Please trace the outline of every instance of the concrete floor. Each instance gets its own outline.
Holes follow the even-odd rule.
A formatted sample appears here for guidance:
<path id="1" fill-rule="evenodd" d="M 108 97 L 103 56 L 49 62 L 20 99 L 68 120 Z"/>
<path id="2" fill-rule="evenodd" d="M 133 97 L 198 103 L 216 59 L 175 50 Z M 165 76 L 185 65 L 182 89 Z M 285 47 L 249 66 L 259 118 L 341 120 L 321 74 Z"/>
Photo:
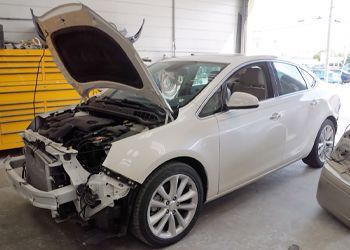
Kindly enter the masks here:
<path id="1" fill-rule="evenodd" d="M 294 243 L 304 249 L 349 249 L 350 241 L 350 231 L 319 206 L 316 200 L 315 196 L 320 170 L 310 169 L 301 162 L 297 162 L 237 191 L 222 198 L 205 205 L 195 227 L 186 238 L 167 249 L 286 249 Z M 68 222 L 57 224 L 50 218 L 49 212 L 32 206 L 17 195 L 11 187 L 5 186 L 0 189 L 0 242 L 2 250 L 27 249 L 149 249 L 130 235 L 121 239 L 115 238 L 105 238 L 101 235 L 91 238 L 97 231 L 84 228 L 72 222 Z"/>
<path id="2" fill-rule="evenodd" d="M 294 244 L 304 250 L 309 249 L 349 249 L 350 241 L 350 230 L 344 226 L 319 206 L 315 197 L 320 170 L 310 169 L 301 162 L 297 162 L 235 192 L 217 200 L 205 205 L 195 227 L 185 239 L 166 249 L 287 249 Z M 131 236 L 123 238 L 110 238 L 90 228 L 84 228 L 72 222 L 68 222 L 57 224 L 52 220 L 48 211 L 33 207 L 17 195 L 15 191 L 8 185 L 4 176 L 4 171 L 0 169 L 0 250 L 21 249 L 115 249 L 150 249 Z M 334 87 L 338 89 L 343 103 L 339 129 L 341 135 L 350 118 L 344 110 L 350 110 L 350 99 L 345 98 L 350 94 L 350 87 Z"/>

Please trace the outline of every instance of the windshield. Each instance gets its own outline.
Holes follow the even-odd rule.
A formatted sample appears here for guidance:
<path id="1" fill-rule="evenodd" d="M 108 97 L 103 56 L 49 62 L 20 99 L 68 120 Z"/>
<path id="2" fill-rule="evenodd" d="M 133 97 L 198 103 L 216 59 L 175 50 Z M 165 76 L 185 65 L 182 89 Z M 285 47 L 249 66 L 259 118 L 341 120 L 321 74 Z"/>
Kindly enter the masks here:
<path id="1" fill-rule="evenodd" d="M 186 105 L 204 89 L 227 65 L 222 63 L 201 62 L 193 61 L 170 61 L 168 62 L 160 62 L 153 64 L 148 68 L 155 82 L 172 109 L 177 109 Z M 102 94 L 102 97 L 107 97 L 111 99 L 130 100 L 137 102 L 147 103 L 151 103 L 151 101 L 135 94 L 120 90 L 112 90 L 110 89 Z"/>

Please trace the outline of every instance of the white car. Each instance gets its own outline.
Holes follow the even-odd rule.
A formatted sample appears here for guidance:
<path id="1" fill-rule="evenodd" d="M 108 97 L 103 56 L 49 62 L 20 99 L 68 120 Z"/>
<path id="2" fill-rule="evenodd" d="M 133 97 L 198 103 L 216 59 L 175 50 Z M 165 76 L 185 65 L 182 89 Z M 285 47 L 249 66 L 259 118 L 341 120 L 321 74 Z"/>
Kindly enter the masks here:
<path id="1" fill-rule="evenodd" d="M 89 8 L 80 4 L 71 4 L 58 7 L 35 19 L 56 62 L 67 79 L 83 97 L 84 101 L 77 106 L 37 116 L 22 136 L 25 143 L 24 156 L 9 158 L 5 161 L 6 172 L 14 187 L 35 206 L 51 210 L 52 216 L 57 219 L 68 218 L 74 214 L 86 221 L 93 220 L 100 226 L 108 227 L 123 233 L 129 228 L 137 238 L 152 246 L 164 246 L 177 242 L 191 230 L 204 203 L 215 199 L 291 163 L 302 159 L 311 166 L 317 168 L 321 167 L 332 149 L 340 104 L 338 96 L 325 89 L 315 87 L 314 77 L 306 70 L 292 63 L 267 56 L 219 55 L 182 57 L 164 60 L 146 67 L 130 41 Z M 99 96 L 88 98 L 89 91 L 95 88 L 107 89 Z M 23 177 L 18 176 L 14 169 L 23 167 Z"/>

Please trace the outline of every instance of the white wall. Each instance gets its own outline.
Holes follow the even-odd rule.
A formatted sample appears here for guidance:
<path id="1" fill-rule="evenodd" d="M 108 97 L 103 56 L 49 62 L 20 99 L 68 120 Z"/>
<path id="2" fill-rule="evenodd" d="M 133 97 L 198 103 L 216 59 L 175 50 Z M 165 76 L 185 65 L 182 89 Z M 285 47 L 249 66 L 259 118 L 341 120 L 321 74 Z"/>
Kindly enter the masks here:
<path id="1" fill-rule="evenodd" d="M 216 53 L 220 52 L 225 53 L 235 53 L 235 44 L 238 15 L 242 7 L 242 0 L 218 0 L 214 1 L 176 0 L 176 25 L 176 42 L 177 54 L 190 53 Z"/>
<path id="2" fill-rule="evenodd" d="M 188 55 L 191 53 L 231 53 L 235 52 L 236 46 L 237 13 L 242 12 L 242 0 L 218 0 L 214 1 L 206 0 L 175 0 L 175 19 L 176 55 Z M 134 44 L 142 57 L 149 57 L 153 59 L 160 59 L 163 55 L 171 56 L 172 46 L 172 0 L 82 0 L 81 2 L 85 4 L 97 12 L 108 21 L 116 24 L 118 28 L 126 28 L 128 31 L 128 36 L 134 34 L 140 26 L 144 17 L 146 21 L 141 38 Z M 30 8 L 33 8 L 36 15 L 40 15 L 51 8 L 64 3 L 74 2 L 74 0 L 0 0 L 0 24 L 4 25 L 5 40 L 10 41 L 16 41 L 24 39 L 31 39 L 33 36 L 33 26 L 31 21 L 25 20 L 2 20 L 5 18 L 30 18 Z"/>

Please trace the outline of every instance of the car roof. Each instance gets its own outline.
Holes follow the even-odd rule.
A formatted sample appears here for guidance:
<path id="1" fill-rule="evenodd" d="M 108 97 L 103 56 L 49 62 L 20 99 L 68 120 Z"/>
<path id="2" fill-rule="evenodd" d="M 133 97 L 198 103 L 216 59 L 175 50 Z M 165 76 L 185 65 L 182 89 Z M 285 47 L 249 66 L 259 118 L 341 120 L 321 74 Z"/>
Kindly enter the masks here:
<path id="1" fill-rule="evenodd" d="M 210 62 L 223 63 L 236 64 L 236 65 L 252 61 L 268 60 L 272 60 L 279 59 L 275 56 L 262 55 L 256 56 L 250 56 L 239 54 L 213 54 L 211 55 L 199 55 L 187 56 L 164 59 L 164 61 L 195 61 Z"/>

